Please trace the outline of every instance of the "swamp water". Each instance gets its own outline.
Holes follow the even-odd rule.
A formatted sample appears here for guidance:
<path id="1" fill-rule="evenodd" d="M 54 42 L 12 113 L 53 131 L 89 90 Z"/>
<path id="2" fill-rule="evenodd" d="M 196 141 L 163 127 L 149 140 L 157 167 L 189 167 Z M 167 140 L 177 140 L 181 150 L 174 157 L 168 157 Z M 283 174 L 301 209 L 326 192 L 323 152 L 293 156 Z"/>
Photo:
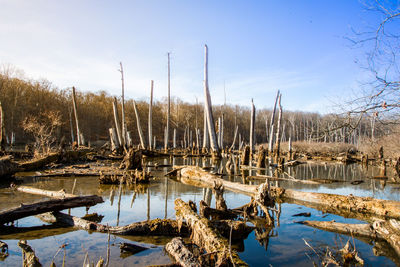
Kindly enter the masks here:
<path id="1" fill-rule="evenodd" d="M 365 262 L 365 266 L 396 266 L 400 261 L 394 256 L 374 256 L 378 254 L 393 255 L 392 251 L 384 244 L 371 244 L 346 236 L 319 230 L 295 223 L 304 220 L 317 220 L 360 223 L 358 220 L 345 218 L 295 204 L 282 203 L 279 223 L 272 229 L 266 230 L 263 235 L 256 234 L 254 230 L 242 244 L 232 244 L 239 252 L 240 257 L 251 266 L 312 266 L 312 261 L 320 262 L 315 253 L 305 245 L 304 239 L 316 250 L 324 250 L 327 246 L 340 249 L 350 239 Z M 103 197 L 104 203 L 89 208 L 89 213 L 96 212 L 104 217 L 101 223 L 113 226 L 121 226 L 135 222 L 158 218 L 175 218 L 174 201 L 178 197 L 185 201 L 192 200 L 198 205 L 200 200 L 212 198 L 211 206 L 215 206 L 214 199 L 206 189 L 183 184 L 163 176 L 170 168 L 150 169 L 155 177 L 149 185 L 139 185 L 131 187 L 99 184 L 97 177 L 24 179 L 24 185 L 51 190 L 59 190 L 63 188 L 70 192 L 75 185 L 75 194 L 80 195 L 96 194 Z M 49 226 L 48 229 L 9 235 L 0 232 L 0 239 L 9 245 L 9 256 L 0 262 L 0 266 L 20 266 L 22 262 L 22 252 L 17 245 L 18 240 L 25 239 L 34 250 L 43 266 L 49 266 L 53 258 L 57 266 L 62 266 L 63 249 L 55 256 L 61 245 L 66 244 L 66 266 L 82 266 L 86 254 L 89 259 L 96 263 L 100 257 L 106 260 L 107 254 L 108 234 L 77 230 L 71 227 L 57 228 Z M 289 181 L 273 181 L 274 185 L 305 191 L 361 196 L 368 196 L 399 201 L 400 185 L 369 178 L 379 174 L 379 169 L 370 167 L 367 171 L 356 164 L 349 165 L 337 164 L 305 164 L 294 167 L 286 168 L 286 177 L 290 176 L 301 179 L 310 179 L 314 178 L 339 180 L 340 182 L 312 185 Z M 162 237 L 110 236 L 110 266 L 141 266 L 165 264 L 171 263 L 169 256 L 163 252 L 163 246 L 172 238 Z M 40 201 L 44 197 L 17 192 L 4 188 L 0 192 L 0 211 L 23 204 Z M 224 195 L 228 208 L 234 208 L 250 202 L 250 197 L 241 194 L 225 191 Z M 119 243 L 128 242 L 150 248 L 134 255 L 120 254 Z M 47 225 L 35 217 L 27 217 L 14 223 L 20 227 L 40 226 Z M 175 164 L 210 165 L 199 158 L 187 159 L 175 158 Z M 82 216 L 86 214 L 86 208 L 76 208 L 71 210 L 71 215 Z M 167 159 L 159 159 L 148 164 L 169 164 Z M 311 212 L 311 217 L 293 217 L 294 214 Z M 242 182 L 241 176 L 232 176 L 225 179 Z M 351 181 L 364 180 L 362 184 L 352 185 Z M 246 171 L 246 175 L 255 175 L 256 171 Z M 272 174 L 267 170 L 260 173 L 267 175 Z M 263 181 L 254 181 L 248 183 L 259 184 Z M 226 166 L 224 161 L 220 166 Z"/>

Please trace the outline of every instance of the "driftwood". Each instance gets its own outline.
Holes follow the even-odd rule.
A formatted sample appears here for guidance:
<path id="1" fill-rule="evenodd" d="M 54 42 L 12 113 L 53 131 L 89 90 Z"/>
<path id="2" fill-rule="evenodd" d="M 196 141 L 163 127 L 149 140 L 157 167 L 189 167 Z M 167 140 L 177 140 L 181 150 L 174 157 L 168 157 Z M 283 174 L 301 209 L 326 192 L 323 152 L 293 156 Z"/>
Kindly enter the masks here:
<path id="1" fill-rule="evenodd" d="M 294 203 L 310 207 L 327 212 L 342 215 L 361 218 L 365 219 L 371 216 L 377 216 L 389 218 L 395 218 L 400 219 L 400 202 L 395 201 L 375 199 L 370 197 L 358 197 L 351 195 L 346 196 L 333 194 L 306 192 L 271 186 L 270 189 L 271 196 L 286 202 Z M 213 187 L 215 181 L 223 184 L 225 189 L 241 193 L 252 196 L 256 193 L 257 186 L 236 183 L 224 180 L 215 175 L 202 170 L 200 167 L 188 166 L 180 169 L 181 176 L 180 181 L 203 187 Z"/>
<path id="2" fill-rule="evenodd" d="M 61 199 L 73 197 L 77 197 L 76 195 L 65 193 L 67 192 L 63 189 L 62 189 L 59 191 L 53 191 L 35 188 L 27 186 L 19 186 L 15 188 L 17 189 L 16 190 L 20 192 L 38 195 L 46 196 L 48 197 Z"/>
<path id="3" fill-rule="evenodd" d="M 399 257 L 400 255 L 400 222 L 397 220 L 391 219 L 386 221 L 382 220 L 377 220 L 370 224 L 351 224 L 323 221 L 325 222 L 315 221 L 305 221 L 301 222 L 302 224 L 316 228 L 329 231 L 348 235 L 358 237 L 366 237 L 375 240 L 377 239 L 384 240 L 389 243 Z"/>
<path id="4" fill-rule="evenodd" d="M 54 199 L 35 203 L 27 205 L 21 204 L 21 207 L 15 208 L 0 212 L 0 224 L 4 224 L 10 222 L 26 217 L 52 211 L 59 211 L 65 209 L 86 206 L 92 206 L 104 202 L 102 198 L 93 194 L 92 196 L 86 196 L 70 197 L 62 199 Z"/>
<path id="5" fill-rule="evenodd" d="M 230 251 L 229 247 L 228 240 L 221 236 L 208 219 L 200 217 L 197 213 L 193 211 L 189 205 L 180 199 L 176 199 L 175 202 L 176 217 L 177 217 L 179 221 L 185 220 L 187 224 L 192 231 L 191 237 L 192 241 L 200 247 L 204 248 L 208 253 L 215 253 L 215 256 L 217 264 L 230 263 L 236 266 L 247 266 L 247 264 L 240 259 L 238 255 L 235 251 Z"/>
<path id="6" fill-rule="evenodd" d="M 170 241 L 170 242 L 166 244 L 165 249 L 175 260 L 180 266 L 185 267 L 200 267 L 201 265 L 197 257 L 195 257 L 191 251 L 187 248 L 182 238 L 178 237 L 174 238 Z"/>
<path id="7" fill-rule="evenodd" d="M 35 253 L 31 247 L 25 242 L 27 241 L 20 241 L 19 240 L 18 245 L 21 249 L 23 253 L 23 267 L 40 267 L 42 266 L 35 254 Z"/>
<path id="8" fill-rule="evenodd" d="M 220 210 L 209 207 L 205 201 L 201 200 L 200 203 L 200 211 L 199 211 L 201 216 L 207 218 L 208 220 L 211 216 L 212 220 L 232 219 L 237 218 L 238 216 L 238 214 L 233 212 L 230 210 Z"/>

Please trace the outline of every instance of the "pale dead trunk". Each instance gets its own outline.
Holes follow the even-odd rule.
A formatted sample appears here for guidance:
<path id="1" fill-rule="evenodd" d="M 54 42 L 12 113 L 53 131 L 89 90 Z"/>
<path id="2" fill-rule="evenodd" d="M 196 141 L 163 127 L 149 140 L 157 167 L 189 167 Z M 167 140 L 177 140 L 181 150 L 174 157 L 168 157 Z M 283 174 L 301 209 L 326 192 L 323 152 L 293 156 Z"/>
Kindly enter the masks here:
<path id="1" fill-rule="evenodd" d="M 119 70 L 121 74 L 121 91 L 122 89 L 121 100 L 122 104 L 121 111 L 121 130 L 122 140 L 121 147 L 122 145 L 125 149 L 126 147 L 126 135 L 127 130 L 126 128 L 125 113 L 124 94 L 124 76 L 122 62 L 120 62 L 120 70 Z"/>
<path id="2" fill-rule="evenodd" d="M 230 150 L 234 150 L 235 146 L 235 142 L 236 142 L 238 130 L 238 126 L 235 127 L 234 138 L 232 144 L 230 148 Z"/>
<path id="3" fill-rule="evenodd" d="M 140 140 L 140 142 L 142 149 L 145 149 L 145 140 L 141 126 L 140 119 L 137 109 L 136 103 L 133 99 L 133 105 L 136 118 L 138 132 Z"/>
<path id="4" fill-rule="evenodd" d="M 251 166 L 252 157 L 254 151 L 254 147 L 255 139 L 254 141 L 255 133 L 255 111 L 256 113 L 255 108 L 252 98 L 251 105 L 251 110 L 250 127 L 250 135 L 249 139 L 250 145 L 250 164 Z"/>
<path id="5" fill-rule="evenodd" d="M 117 134 L 119 144 L 122 146 L 123 142 L 121 133 L 121 129 L 120 125 L 118 112 L 117 101 L 116 97 L 114 97 L 113 102 L 113 107 L 114 121 L 115 127 Z"/>
<path id="6" fill-rule="evenodd" d="M 76 125 L 77 136 L 77 140 L 78 146 L 81 145 L 81 137 L 79 125 L 79 122 L 77 110 L 76 96 L 75 87 L 72 87 L 72 95 L 73 107 L 75 119 Z"/>
<path id="7" fill-rule="evenodd" d="M 115 128 L 109 128 L 110 141 L 111 145 L 111 151 L 117 151 L 119 148 L 120 147 L 118 139 Z"/>
<path id="8" fill-rule="evenodd" d="M 164 150 L 167 151 L 168 149 L 169 136 L 170 118 L 170 53 L 168 53 L 168 98 L 167 115 L 167 120 L 165 134 L 165 139 Z"/>
<path id="9" fill-rule="evenodd" d="M 151 80 L 150 98 L 149 107 L 148 127 L 149 141 L 149 148 L 151 151 L 152 147 L 152 114 L 153 96 L 153 80 Z"/>
<path id="10" fill-rule="evenodd" d="M 276 108 L 278 98 L 280 94 L 279 90 L 278 89 L 275 101 L 274 108 L 272 112 L 270 126 L 269 143 L 268 147 L 268 151 L 269 155 L 272 155 L 273 150 L 274 132 L 274 124 Z"/>
<path id="11" fill-rule="evenodd" d="M 275 153 L 276 162 L 278 161 L 280 154 L 280 150 L 281 134 L 280 136 L 281 128 L 282 114 L 281 97 L 281 93 L 279 96 L 278 102 L 279 108 L 279 112 L 277 124 L 276 136 Z"/>
<path id="12" fill-rule="evenodd" d="M 219 155 L 220 152 L 217 140 L 216 132 L 215 129 L 213 116 L 212 109 L 211 97 L 209 92 L 208 81 L 208 48 L 206 44 L 205 46 L 205 55 L 204 76 L 204 84 L 205 102 L 207 113 L 207 122 L 209 133 L 210 142 L 213 152 Z"/>

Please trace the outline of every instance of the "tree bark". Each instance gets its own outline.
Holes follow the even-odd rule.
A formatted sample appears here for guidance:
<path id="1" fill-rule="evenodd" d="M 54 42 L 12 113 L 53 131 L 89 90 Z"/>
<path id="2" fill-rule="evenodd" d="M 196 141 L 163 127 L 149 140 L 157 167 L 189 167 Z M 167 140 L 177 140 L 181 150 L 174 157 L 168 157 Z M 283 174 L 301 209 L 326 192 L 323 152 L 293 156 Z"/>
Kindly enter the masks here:
<path id="1" fill-rule="evenodd" d="M 201 265 L 197 257 L 195 257 L 191 251 L 187 248 L 182 238 L 178 237 L 174 238 L 170 241 L 170 242 L 166 244 L 165 249 L 175 260 L 177 263 L 183 267 L 200 267 Z"/>
<path id="2" fill-rule="evenodd" d="M 41 267 L 42 265 L 39 261 L 39 260 L 35 254 L 35 253 L 31 247 L 27 244 L 26 245 L 26 241 L 20 241 L 19 240 L 18 245 L 21 249 L 23 253 L 23 267 Z"/>
<path id="3" fill-rule="evenodd" d="M 192 210 L 190 206 L 179 198 L 174 201 L 175 203 L 176 216 L 179 221 L 185 220 L 187 224 L 192 231 L 192 241 L 200 247 L 204 248 L 208 253 L 215 253 L 217 265 L 224 263 L 231 263 L 237 266 L 247 266 L 247 264 L 240 259 L 236 251 L 230 251 L 228 241 L 218 233 L 209 220 L 204 218 L 200 218 L 198 214 Z"/>

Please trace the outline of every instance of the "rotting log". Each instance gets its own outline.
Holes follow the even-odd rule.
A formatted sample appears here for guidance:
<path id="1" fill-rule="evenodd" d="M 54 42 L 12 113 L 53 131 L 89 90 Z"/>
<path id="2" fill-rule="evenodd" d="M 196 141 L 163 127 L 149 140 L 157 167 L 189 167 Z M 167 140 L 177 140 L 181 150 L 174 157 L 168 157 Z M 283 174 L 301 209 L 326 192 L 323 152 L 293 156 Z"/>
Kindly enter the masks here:
<path id="1" fill-rule="evenodd" d="M 178 237 L 174 238 L 170 241 L 170 242 L 166 244 L 165 249 L 175 260 L 180 266 L 185 267 L 200 267 L 201 265 L 197 257 L 195 257 L 191 251 L 187 248 L 182 238 Z"/>
<path id="2" fill-rule="evenodd" d="M 377 220 L 370 224 L 351 224 L 323 221 L 325 222 L 317 221 L 305 221 L 301 222 L 302 224 L 316 228 L 329 231 L 348 235 L 358 237 L 366 237 L 374 240 L 379 239 L 384 240 L 389 243 L 399 257 L 400 255 L 400 221 L 393 219 L 388 220 Z"/>
<path id="3" fill-rule="evenodd" d="M 19 240 L 18 245 L 21 249 L 23 253 L 23 267 L 40 267 L 42 266 L 38 259 L 33 250 L 26 242 L 27 241 L 20 241 Z"/>
<path id="4" fill-rule="evenodd" d="M 19 164 L 20 168 L 24 171 L 30 171 L 37 170 L 42 168 L 48 164 L 53 163 L 59 161 L 61 157 L 61 153 L 57 152 L 53 153 L 51 153 L 49 154 L 44 157 L 37 159 L 35 159 L 25 162 Z"/>
<path id="5" fill-rule="evenodd" d="M 148 221 L 138 222 L 133 223 L 125 226 L 109 226 L 90 221 L 77 217 L 73 216 L 60 212 L 52 212 L 39 215 L 40 219 L 46 222 L 51 223 L 57 222 L 68 226 L 72 226 L 80 229 L 100 232 L 121 235 L 134 235 L 157 236 L 176 236 L 183 235 L 187 234 L 187 228 L 184 224 L 180 229 L 177 221 L 168 219 L 156 219 Z"/>
<path id="6" fill-rule="evenodd" d="M 376 199 L 369 197 L 359 197 L 351 195 L 342 195 L 322 193 L 307 192 L 303 192 L 295 190 L 271 186 L 270 191 L 270 195 L 285 202 L 299 204 L 327 212 L 341 215 L 345 214 L 349 217 L 366 218 L 373 216 L 379 216 L 385 218 L 393 218 L 400 219 L 400 202 L 396 201 Z M 182 182 L 187 182 L 199 186 L 212 188 L 215 182 L 219 182 L 223 184 L 225 189 L 249 195 L 254 196 L 257 190 L 257 186 L 236 183 L 224 180 L 215 175 L 205 171 L 196 166 L 187 166 L 180 169 L 181 177 Z"/>
<path id="7" fill-rule="evenodd" d="M 119 167 L 120 169 L 131 170 L 136 169 L 141 170 L 142 168 L 142 150 L 136 150 L 132 148 L 131 147 L 124 157 Z"/>
<path id="8" fill-rule="evenodd" d="M 236 266 L 248 266 L 245 262 L 240 259 L 236 251 L 230 251 L 229 247 L 228 240 L 223 237 L 215 228 L 208 219 L 202 218 L 195 212 L 191 208 L 188 203 L 186 203 L 179 198 L 175 200 L 175 204 L 176 216 L 179 221 L 185 220 L 188 226 L 192 231 L 191 237 L 192 241 L 200 247 L 204 248 L 208 253 L 215 253 L 215 256 L 217 264 L 230 263 Z"/>
<path id="9" fill-rule="evenodd" d="M 52 211 L 58 211 L 70 208 L 80 207 L 87 206 L 93 206 L 99 203 L 105 202 L 100 196 L 94 195 L 86 196 L 72 197 L 61 199 L 55 199 L 44 201 L 39 202 L 27 205 L 20 204 L 22 205 L 18 208 L 14 208 L 0 212 L 0 224 L 4 224 L 10 222 L 26 217 Z"/>

